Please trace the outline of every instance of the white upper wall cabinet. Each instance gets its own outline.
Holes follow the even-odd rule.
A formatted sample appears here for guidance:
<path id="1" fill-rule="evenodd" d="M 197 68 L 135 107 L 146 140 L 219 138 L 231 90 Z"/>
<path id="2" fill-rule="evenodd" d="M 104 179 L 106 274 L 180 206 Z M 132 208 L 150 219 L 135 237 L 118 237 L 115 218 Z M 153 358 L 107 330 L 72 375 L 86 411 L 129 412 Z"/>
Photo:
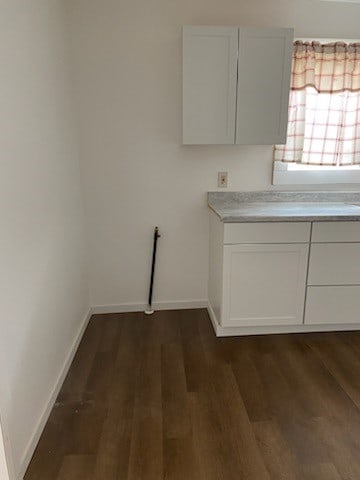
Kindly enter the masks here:
<path id="1" fill-rule="evenodd" d="M 293 30 L 278 28 L 252 28 L 195 26 L 183 28 L 183 144 L 265 144 L 282 143 L 286 142 L 287 113 L 289 92 Z"/>
<path id="2" fill-rule="evenodd" d="M 231 27 L 214 27 L 203 26 L 199 27 L 183 27 L 183 144 L 235 144 L 235 125 L 237 70 L 238 40 L 238 29 Z"/>
<path id="3" fill-rule="evenodd" d="M 277 144 L 286 143 L 290 79 L 292 56 L 293 30 L 277 28 L 239 28 L 239 35 L 238 76 L 236 139 L 236 144 Z"/>

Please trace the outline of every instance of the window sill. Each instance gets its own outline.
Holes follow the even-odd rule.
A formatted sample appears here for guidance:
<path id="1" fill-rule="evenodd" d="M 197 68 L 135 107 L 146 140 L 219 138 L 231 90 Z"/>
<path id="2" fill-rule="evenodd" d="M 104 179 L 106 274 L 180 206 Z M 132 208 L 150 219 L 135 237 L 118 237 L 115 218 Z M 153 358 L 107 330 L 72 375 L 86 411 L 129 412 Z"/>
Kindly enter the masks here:
<path id="1" fill-rule="evenodd" d="M 289 169 L 286 163 L 275 161 L 273 168 L 273 176 L 272 185 L 288 185 L 329 184 L 360 184 L 360 168 L 346 169 L 333 169 L 295 170 Z"/>

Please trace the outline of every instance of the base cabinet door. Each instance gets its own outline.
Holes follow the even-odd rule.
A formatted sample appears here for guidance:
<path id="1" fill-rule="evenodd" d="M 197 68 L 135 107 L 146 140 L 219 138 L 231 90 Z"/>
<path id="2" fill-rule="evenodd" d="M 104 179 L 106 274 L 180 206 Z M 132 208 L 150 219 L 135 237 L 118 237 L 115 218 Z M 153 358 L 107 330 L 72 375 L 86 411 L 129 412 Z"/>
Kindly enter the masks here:
<path id="1" fill-rule="evenodd" d="M 308 257 L 308 244 L 266 244 L 252 245 L 224 245 L 224 272 L 223 309 L 221 321 L 221 326 L 255 326 L 288 325 L 302 324 L 305 294 L 306 276 Z"/>

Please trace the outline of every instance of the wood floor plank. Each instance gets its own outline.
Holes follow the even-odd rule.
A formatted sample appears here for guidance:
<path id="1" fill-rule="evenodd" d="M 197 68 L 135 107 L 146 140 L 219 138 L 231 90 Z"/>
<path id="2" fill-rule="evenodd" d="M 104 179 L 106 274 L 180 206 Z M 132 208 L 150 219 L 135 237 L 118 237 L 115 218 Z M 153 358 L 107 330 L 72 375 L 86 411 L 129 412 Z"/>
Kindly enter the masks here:
<path id="1" fill-rule="evenodd" d="M 38 480 L 51 480 L 56 479 L 60 470 L 64 457 L 67 453 L 70 441 L 69 439 L 74 408 L 73 404 L 66 408 L 62 406 L 61 408 L 54 407 L 52 411 L 40 440 L 38 444 L 33 457 L 25 475 L 25 479 Z"/>
<path id="2" fill-rule="evenodd" d="M 95 456 L 87 455 L 68 455 L 64 457 L 59 474 L 55 480 L 90 480 L 92 477 L 92 473 L 94 465 Z"/>
<path id="3" fill-rule="evenodd" d="M 222 442 L 227 448 L 228 455 L 230 453 L 227 463 L 229 469 L 228 474 L 228 478 L 232 477 L 236 471 L 239 479 L 255 478 L 259 480 L 270 480 L 268 473 L 258 447 L 252 427 L 232 370 L 230 365 L 222 365 L 214 367 L 214 375 L 212 375 L 212 389 L 209 393 L 212 401 L 212 408 L 216 411 L 222 434 Z"/>
<path id="4" fill-rule="evenodd" d="M 98 352 L 113 352 L 118 350 L 118 345 L 121 332 L 120 324 L 118 316 L 115 314 L 97 315 L 97 322 L 103 324 L 103 334 L 101 340 L 99 344 Z"/>
<path id="5" fill-rule="evenodd" d="M 360 371 L 360 357 L 356 355 L 354 351 L 345 343 L 339 340 L 335 341 L 334 337 L 328 337 L 325 341 L 313 343 L 312 348 L 319 356 L 328 370 L 333 376 L 336 381 L 343 389 L 355 404 L 360 409 L 360 376 L 353 373 Z"/>
<path id="6" fill-rule="evenodd" d="M 191 426 L 186 379 L 181 345 L 173 344 L 163 345 L 161 351 L 161 367 L 162 389 L 163 432 L 166 439 L 175 439 L 187 437 L 191 434 Z"/>
<path id="7" fill-rule="evenodd" d="M 324 464 L 308 465 L 303 468 L 304 478 L 307 480 L 342 480 L 338 472 L 335 467 L 332 463 L 326 463 Z"/>
<path id="8" fill-rule="evenodd" d="M 139 353 L 141 360 L 140 372 L 137 381 L 136 393 L 129 459 L 129 465 L 128 480 L 157 480 L 163 477 L 163 455 L 162 416 L 161 379 L 161 352 L 160 345 L 154 347 L 145 346 Z"/>
<path id="9" fill-rule="evenodd" d="M 258 372 L 253 362 L 246 352 L 242 355 L 237 354 L 236 361 L 231 364 L 233 372 L 247 412 L 249 417 L 252 422 L 269 420 L 271 419 L 271 415 L 267 398 L 265 394 L 264 386 L 261 380 Z"/>
<path id="10" fill-rule="evenodd" d="M 267 401 L 270 414 L 274 417 L 281 418 L 285 420 L 291 420 L 296 417 L 300 419 L 306 418 L 306 412 L 289 383 L 282 373 L 280 367 L 275 358 L 275 352 L 270 354 L 266 353 L 264 354 L 253 352 L 251 357 L 259 375 L 261 382 L 264 387 L 264 391 Z"/>
<path id="11" fill-rule="evenodd" d="M 188 317 L 183 320 L 180 325 L 182 346 L 187 387 L 188 392 L 192 392 L 201 391 L 208 382 L 210 370 L 210 367 L 207 361 L 196 318 Z"/>
<path id="12" fill-rule="evenodd" d="M 93 455 L 97 454 L 103 423 L 106 417 L 106 408 L 84 404 L 76 408 L 70 420 L 67 432 L 66 431 L 67 436 L 64 441 L 65 445 L 64 450 L 67 455 Z"/>
<path id="13" fill-rule="evenodd" d="M 57 402 L 67 404 L 71 402 L 80 402 L 83 398 L 84 388 L 91 370 L 96 353 L 104 331 L 102 328 L 101 322 L 96 319 L 94 315 L 90 320 L 88 327 L 85 332 L 71 367 L 71 375 L 69 371 L 58 397 Z"/>
<path id="14" fill-rule="evenodd" d="M 166 480 L 201 480 L 205 477 L 202 477 L 198 461 L 195 453 L 196 449 L 192 434 L 187 437 L 175 438 L 165 438 L 163 443 L 164 463 L 164 471 L 163 478 Z"/>
<path id="15" fill-rule="evenodd" d="M 355 480 L 360 478 L 360 468 L 359 447 L 358 442 L 354 442 L 354 439 L 348 435 L 348 428 L 336 419 L 328 417 L 322 417 L 317 419 L 315 426 L 320 435 L 321 440 L 329 452 L 329 456 L 337 471 L 339 472 L 340 478 L 348 480 Z M 358 431 L 356 437 L 359 437 L 360 431 Z"/>
<path id="16" fill-rule="evenodd" d="M 317 354 L 315 354 L 314 349 L 305 344 L 295 341 L 281 349 L 276 349 L 274 356 L 284 377 L 300 403 L 307 412 L 309 417 L 345 415 L 343 414 L 355 408 L 348 396 L 326 367 Z"/>
<path id="17" fill-rule="evenodd" d="M 296 458 L 289 444 L 285 439 L 276 421 L 274 420 L 268 421 L 254 422 L 252 425 L 258 445 L 268 471 L 272 480 L 302 480 L 302 473 Z"/>
<path id="18" fill-rule="evenodd" d="M 157 312 L 150 317 L 141 312 L 93 316 L 90 322 L 25 476 L 25 480 L 336 480 L 360 480 L 360 332 L 355 332 L 215 338 L 206 310 L 197 310 Z"/>
<path id="19" fill-rule="evenodd" d="M 121 331 L 115 363 L 116 367 L 113 376 L 107 406 L 107 414 L 102 427 L 92 480 L 115 480 L 123 478 L 127 478 L 134 407 L 135 401 L 136 384 L 140 365 L 140 357 L 138 353 L 139 340 L 137 326 L 131 315 L 123 317 L 120 327 Z"/>
<path id="20" fill-rule="evenodd" d="M 209 397 L 202 393 L 194 392 L 189 394 L 190 404 L 191 418 L 193 429 L 193 441 L 196 446 L 196 461 L 199 466 L 200 480 L 227 480 L 227 459 L 229 455 L 226 446 L 222 441 L 221 427 L 215 412 L 214 411 Z M 235 477 L 230 476 L 229 480 Z"/>
<path id="21" fill-rule="evenodd" d="M 283 374 L 276 358 L 276 350 L 273 353 L 254 356 L 254 360 L 265 388 L 265 394 L 268 400 L 269 408 L 274 418 L 276 418 L 283 434 L 298 458 L 299 463 L 316 463 L 328 461 L 327 453 L 322 444 L 317 437 L 312 424 L 313 419 L 306 407 L 298 396 L 297 391 L 293 389 L 291 384 Z"/>

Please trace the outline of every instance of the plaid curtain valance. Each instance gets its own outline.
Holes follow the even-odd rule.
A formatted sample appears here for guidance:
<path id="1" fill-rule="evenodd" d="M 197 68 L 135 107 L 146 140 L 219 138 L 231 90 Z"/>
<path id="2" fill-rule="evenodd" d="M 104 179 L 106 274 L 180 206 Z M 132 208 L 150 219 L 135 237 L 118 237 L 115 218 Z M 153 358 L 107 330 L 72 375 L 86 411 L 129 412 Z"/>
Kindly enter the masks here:
<path id="1" fill-rule="evenodd" d="M 360 43 L 347 44 L 343 42 L 338 42 L 326 44 L 322 44 L 318 42 L 306 42 L 296 41 L 294 45 L 291 82 L 291 90 L 301 90 L 308 86 L 313 87 L 320 93 L 332 93 L 346 91 L 360 91 Z"/>

